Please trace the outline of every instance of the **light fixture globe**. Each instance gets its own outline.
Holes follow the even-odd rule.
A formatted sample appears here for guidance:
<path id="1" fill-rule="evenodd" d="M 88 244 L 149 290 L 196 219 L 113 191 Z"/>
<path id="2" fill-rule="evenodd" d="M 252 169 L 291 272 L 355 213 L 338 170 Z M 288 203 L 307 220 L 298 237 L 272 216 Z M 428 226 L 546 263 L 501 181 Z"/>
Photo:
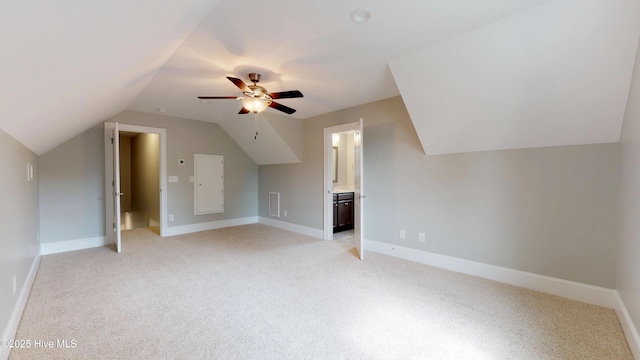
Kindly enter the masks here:
<path id="1" fill-rule="evenodd" d="M 268 107 L 268 102 L 260 98 L 254 97 L 247 97 L 243 99 L 243 107 L 247 110 L 254 113 L 259 113 L 263 111 Z"/>

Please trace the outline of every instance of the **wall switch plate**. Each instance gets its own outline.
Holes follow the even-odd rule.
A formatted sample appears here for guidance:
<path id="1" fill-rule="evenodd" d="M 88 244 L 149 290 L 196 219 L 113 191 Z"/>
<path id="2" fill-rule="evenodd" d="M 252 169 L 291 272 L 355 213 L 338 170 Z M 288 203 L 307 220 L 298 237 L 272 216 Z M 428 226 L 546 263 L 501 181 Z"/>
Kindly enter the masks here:
<path id="1" fill-rule="evenodd" d="M 420 242 L 424 243 L 425 241 L 425 233 L 421 232 L 419 234 L 419 242 Z"/>
<path id="2" fill-rule="evenodd" d="M 189 182 L 192 183 L 194 182 L 194 176 L 189 176 Z"/>
<path id="3" fill-rule="evenodd" d="M 177 183 L 178 181 L 178 176 L 169 176 L 168 182 L 169 181 L 171 183 Z"/>
<path id="4" fill-rule="evenodd" d="M 13 275 L 13 294 L 15 294 L 17 290 L 17 286 L 16 275 Z"/>
<path id="5" fill-rule="evenodd" d="M 405 237 L 406 239 L 406 233 L 404 229 L 401 229 L 400 232 L 400 238 L 404 239 Z"/>
<path id="6" fill-rule="evenodd" d="M 174 214 L 169 214 L 169 221 L 174 221 Z"/>

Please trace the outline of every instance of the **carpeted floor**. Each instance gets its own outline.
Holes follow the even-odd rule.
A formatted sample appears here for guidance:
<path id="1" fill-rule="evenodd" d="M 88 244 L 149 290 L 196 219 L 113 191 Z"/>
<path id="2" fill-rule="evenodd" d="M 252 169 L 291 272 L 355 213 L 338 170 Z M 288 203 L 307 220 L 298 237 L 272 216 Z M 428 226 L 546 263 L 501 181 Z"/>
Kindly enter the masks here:
<path id="1" fill-rule="evenodd" d="M 16 338 L 31 340 L 31 349 L 13 349 L 9 359 L 473 359 L 633 359 L 614 311 L 607 309 L 431 267 L 375 253 L 367 253 L 364 261 L 357 260 L 351 246 L 342 242 L 328 242 L 256 224 L 161 239 L 147 228 L 124 232 L 122 254 L 117 254 L 107 247 L 43 256 Z"/>

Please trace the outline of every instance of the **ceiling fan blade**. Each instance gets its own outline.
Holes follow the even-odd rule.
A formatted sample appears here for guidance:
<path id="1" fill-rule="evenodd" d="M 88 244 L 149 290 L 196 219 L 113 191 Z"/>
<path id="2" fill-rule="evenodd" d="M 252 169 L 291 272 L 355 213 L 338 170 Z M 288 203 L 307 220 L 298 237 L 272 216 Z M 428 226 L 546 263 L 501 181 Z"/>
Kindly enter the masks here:
<path id="1" fill-rule="evenodd" d="M 252 92 L 252 90 L 240 79 L 232 77 L 227 77 L 227 79 L 228 79 L 233 83 L 243 92 Z"/>
<path id="2" fill-rule="evenodd" d="M 269 105 L 269 107 L 273 108 L 280 111 L 284 112 L 288 114 L 292 114 L 296 112 L 296 110 L 292 108 L 286 106 L 275 102 L 271 102 Z"/>
<path id="3" fill-rule="evenodd" d="M 199 99 L 236 99 L 239 97 L 235 96 L 198 96 Z"/>
<path id="4" fill-rule="evenodd" d="M 250 113 L 250 111 L 244 107 L 242 107 L 238 114 L 245 114 Z"/>
<path id="5" fill-rule="evenodd" d="M 299 98 L 303 97 L 303 95 L 300 91 L 296 90 L 290 90 L 292 91 L 277 92 L 268 94 L 273 98 L 271 99 L 297 98 Z"/>

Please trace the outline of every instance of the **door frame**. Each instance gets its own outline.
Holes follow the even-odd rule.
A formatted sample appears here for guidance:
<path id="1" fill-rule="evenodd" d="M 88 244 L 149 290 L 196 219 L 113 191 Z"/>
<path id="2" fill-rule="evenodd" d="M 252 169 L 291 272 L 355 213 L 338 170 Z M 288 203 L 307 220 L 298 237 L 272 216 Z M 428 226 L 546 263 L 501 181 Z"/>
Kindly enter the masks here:
<path id="1" fill-rule="evenodd" d="M 168 222 L 167 215 L 167 162 L 166 129 L 151 127 L 118 123 L 118 130 L 128 132 L 158 134 L 160 143 L 160 169 L 159 173 L 160 197 L 160 236 L 163 237 L 167 234 L 167 226 Z M 113 200 L 111 182 L 113 178 L 113 152 L 111 148 L 111 131 L 115 126 L 115 122 L 104 122 L 105 132 L 105 190 L 106 218 L 105 223 L 106 239 L 106 243 L 113 243 L 113 225 L 114 221 L 112 211 L 114 205 Z"/>
<path id="2" fill-rule="evenodd" d="M 332 226 L 333 220 L 333 165 L 333 152 L 332 135 L 335 133 L 339 133 L 352 131 L 356 132 L 360 132 L 360 121 L 358 121 L 324 128 L 324 170 L 323 193 L 325 195 L 323 203 L 323 212 L 324 216 L 323 227 L 323 240 L 333 240 L 333 230 Z"/>

